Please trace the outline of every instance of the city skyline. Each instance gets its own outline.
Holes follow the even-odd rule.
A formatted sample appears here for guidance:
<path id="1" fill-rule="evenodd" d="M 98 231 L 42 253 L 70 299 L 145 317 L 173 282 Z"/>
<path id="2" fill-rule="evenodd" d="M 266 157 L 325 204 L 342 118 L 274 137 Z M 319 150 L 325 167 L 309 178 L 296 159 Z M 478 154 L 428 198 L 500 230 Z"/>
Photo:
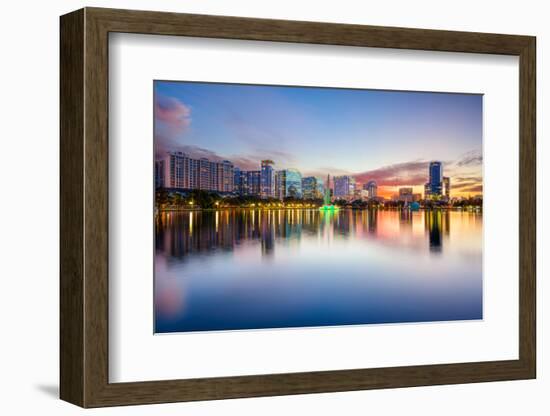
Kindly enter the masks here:
<path id="1" fill-rule="evenodd" d="M 167 151 L 182 151 L 194 158 L 206 158 L 213 161 L 229 160 L 235 167 L 244 170 L 261 170 L 261 160 L 273 160 L 273 171 L 298 170 L 305 177 L 315 177 L 322 181 L 327 176 L 353 176 L 358 186 L 374 180 L 378 185 L 378 196 L 389 198 L 399 193 L 399 188 L 412 187 L 414 193 L 424 194 L 430 161 L 438 160 L 445 166 L 444 177 L 450 177 L 452 195 L 457 197 L 482 194 L 481 115 L 482 96 L 478 95 L 292 87 L 261 86 L 155 81 L 155 151 L 158 159 Z M 338 140 L 331 140 L 338 128 L 340 132 Z"/>
<path id="2" fill-rule="evenodd" d="M 301 87 L 154 81 L 155 204 L 154 209 L 154 333 L 161 333 L 319 327 L 417 322 L 483 320 L 482 95 Z"/>
<path id="3" fill-rule="evenodd" d="M 432 200 L 446 202 L 457 201 L 457 196 L 451 194 L 451 178 L 444 175 L 444 167 L 442 161 L 430 161 L 427 175 L 428 180 L 424 185 L 424 194 L 415 192 L 413 186 L 399 187 L 397 193 L 388 198 L 381 196 L 378 191 L 378 186 L 375 180 L 361 183 L 357 182 L 355 177 L 349 175 L 331 176 L 329 172 L 326 180 L 313 176 L 304 176 L 296 169 L 275 170 L 273 160 L 262 160 L 258 168 L 251 170 L 241 170 L 228 160 L 212 161 L 205 157 L 197 159 L 183 152 L 166 152 L 165 157 L 155 160 L 155 188 L 185 191 L 199 190 L 244 196 L 254 196 L 264 199 L 278 199 L 282 201 L 290 197 L 296 199 L 322 199 L 326 189 L 330 191 L 328 195 L 332 201 L 343 200 L 350 202 L 357 200 L 382 202 L 388 199 L 408 203 Z M 475 194 L 474 198 L 479 198 L 482 194 Z"/>

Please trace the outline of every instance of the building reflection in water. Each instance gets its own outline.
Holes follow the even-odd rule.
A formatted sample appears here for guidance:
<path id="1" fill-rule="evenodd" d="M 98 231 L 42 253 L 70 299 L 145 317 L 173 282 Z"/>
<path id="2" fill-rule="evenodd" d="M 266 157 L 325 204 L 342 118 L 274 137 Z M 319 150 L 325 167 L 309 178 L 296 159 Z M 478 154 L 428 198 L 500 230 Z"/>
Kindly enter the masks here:
<path id="1" fill-rule="evenodd" d="M 430 252 L 439 253 L 443 250 L 443 240 L 450 235 L 450 215 L 449 211 L 441 211 L 438 210 L 434 211 L 425 211 L 424 214 L 425 218 L 424 221 L 426 234 L 428 235 Z"/>
<path id="2" fill-rule="evenodd" d="M 371 234 L 376 234 L 377 224 L 378 214 L 378 210 L 369 210 L 367 211 L 368 219 L 368 232 Z"/>
<path id="3" fill-rule="evenodd" d="M 409 209 L 399 210 L 399 219 L 400 231 L 403 232 L 407 233 L 411 233 L 413 228 L 413 211 L 412 213 Z"/>
<path id="4" fill-rule="evenodd" d="M 344 210 L 334 213 L 315 210 L 237 210 L 166 212 L 159 213 L 156 218 L 155 236 L 156 250 L 165 254 L 170 259 L 185 260 L 185 256 L 192 254 L 209 254 L 231 252 L 244 243 L 258 243 L 264 256 L 273 256 L 277 244 L 298 245 L 302 238 L 317 238 L 329 242 L 336 238 L 367 238 L 398 245 L 399 243 L 419 246 L 426 240 L 431 253 L 441 253 L 445 240 L 450 234 L 450 211 L 427 211 L 423 213 L 414 213 L 407 210 L 395 211 L 382 211 L 376 210 L 360 211 Z M 421 228 L 424 224 L 424 238 L 418 231 L 414 224 Z"/>
<path id="5" fill-rule="evenodd" d="M 330 212 L 315 210 L 267 210 L 229 209 L 213 211 L 160 212 L 156 217 L 155 294 L 155 332 L 168 332 L 337 325 L 376 323 L 436 321 L 478 319 L 482 318 L 482 214 L 455 211 L 345 210 Z"/>

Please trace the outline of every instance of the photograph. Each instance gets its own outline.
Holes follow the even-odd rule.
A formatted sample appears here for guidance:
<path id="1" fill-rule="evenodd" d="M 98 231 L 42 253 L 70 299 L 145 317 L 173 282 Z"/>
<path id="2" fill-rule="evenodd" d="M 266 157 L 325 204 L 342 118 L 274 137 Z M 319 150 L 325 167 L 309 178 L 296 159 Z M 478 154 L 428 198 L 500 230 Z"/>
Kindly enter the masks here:
<path id="1" fill-rule="evenodd" d="M 170 80 L 154 80 L 154 208 L 154 333 L 336 327 L 359 325 L 425 323 L 483 320 L 483 95 L 448 92 L 378 90 L 308 86 L 259 85 Z"/>

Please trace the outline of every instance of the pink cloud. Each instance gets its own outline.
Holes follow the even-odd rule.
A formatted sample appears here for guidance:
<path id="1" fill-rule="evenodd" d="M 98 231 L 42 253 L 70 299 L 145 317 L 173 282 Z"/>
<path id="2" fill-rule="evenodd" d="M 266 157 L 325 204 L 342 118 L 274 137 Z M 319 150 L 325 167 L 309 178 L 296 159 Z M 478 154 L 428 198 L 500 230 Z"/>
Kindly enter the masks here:
<path id="1" fill-rule="evenodd" d="M 472 150 L 462 155 L 461 157 L 456 163 L 458 167 L 477 166 L 481 165 L 483 160 L 483 158 L 480 150 Z"/>
<path id="2" fill-rule="evenodd" d="M 363 183 L 372 180 L 376 181 L 379 186 L 392 186 L 419 185 L 425 183 L 427 179 L 429 162 L 425 161 L 412 161 L 385 166 L 374 170 L 356 174 L 355 176 L 358 182 Z"/>
<path id="3" fill-rule="evenodd" d="M 155 120 L 164 124 L 172 134 L 177 134 L 182 132 L 188 128 L 191 122 L 191 109 L 179 100 L 173 97 L 157 96 L 155 102 Z"/>
<path id="4" fill-rule="evenodd" d="M 245 156 L 241 157 L 234 157 L 229 159 L 234 163 L 234 165 L 238 167 L 242 170 L 258 170 L 260 169 L 261 159 L 257 158 L 253 158 Z"/>
<path id="5" fill-rule="evenodd" d="M 459 189 L 458 191 L 462 193 L 471 193 L 469 192 L 476 193 L 481 193 L 483 190 L 483 185 L 479 184 L 475 185 Z"/>

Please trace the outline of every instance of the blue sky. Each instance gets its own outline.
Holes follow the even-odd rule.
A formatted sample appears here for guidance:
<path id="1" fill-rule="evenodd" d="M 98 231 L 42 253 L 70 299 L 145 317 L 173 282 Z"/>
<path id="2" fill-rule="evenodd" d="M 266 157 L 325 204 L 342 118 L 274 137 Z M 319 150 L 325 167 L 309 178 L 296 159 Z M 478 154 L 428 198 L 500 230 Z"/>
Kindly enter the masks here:
<path id="1" fill-rule="evenodd" d="M 155 81 L 155 143 L 158 155 L 168 150 L 183 150 L 198 156 L 227 159 L 244 169 L 253 169 L 264 157 L 274 160 L 277 168 L 296 168 L 306 175 L 322 176 L 346 173 L 356 175 L 359 181 L 366 181 L 369 175 L 390 193 L 400 186 L 410 185 L 418 188 L 426 180 L 427 170 L 425 166 L 431 159 L 444 161 L 445 174 L 451 177 L 455 193 L 481 193 L 482 95 L 293 87 Z"/>

